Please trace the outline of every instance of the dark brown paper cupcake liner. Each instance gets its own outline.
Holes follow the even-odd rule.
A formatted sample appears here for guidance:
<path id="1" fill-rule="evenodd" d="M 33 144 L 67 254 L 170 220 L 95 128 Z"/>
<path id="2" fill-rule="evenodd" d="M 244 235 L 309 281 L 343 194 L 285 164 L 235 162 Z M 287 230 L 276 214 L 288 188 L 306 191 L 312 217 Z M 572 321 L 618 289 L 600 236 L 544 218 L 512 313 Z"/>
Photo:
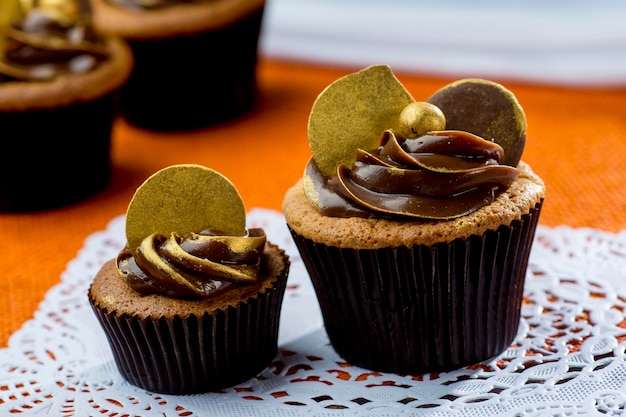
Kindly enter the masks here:
<path id="1" fill-rule="evenodd" d="M 218 310 L 213 314 L 206 313 L 200 316 L 147 319 L 126 315 L 119 316 L 114 312 L 108 312 L 91 304 L 97 318 L 104 330 L 112 350 L 115 362 L 120 372 L 130 383 L 150 391 L 169 394 L 186 394 L 213 391 L 241 383 L 259 374 L 276 356 L 280 313 L 286 285 L 288 267 L 282 274 L 275 282 L 274 287 L 247 300 L 240 302 L 236 307 L 230 306 L 225 310 Z"/>
<path id="2" fill-rule="evenodd" d="M 385 248 L 372 250 L 342 249 L 317 243 L 291 232 L 315 288 L 330 341 L 337 353 L 348 362 L 372 370 L 405 374 L 416 374 L 450 370 L 488 360 L 503 352 L 515 338 L 518 328 L 527 264 L 542 204 L 542 202 L 520 220 L 478 236 L 427 246 Z"/>
<path id="3" fill-rule="evenodd" d="M 257 52 L 264 7 L 235 23 L 218 29 L 192 35 L 168 38 L 139 40 L 127 39 L 135 59 L 134 69 L 129 80 L 122 88 L 121 101 L 121 113 L 129 123 L 145 129 L 161 131 L 176 131 L 196 129 L 216 124 L 236 118 L 254 107 L 258 91 L 256 78 Z"/>
<path id="4" fill-rule="evenodd" d="M 0 112 L 0 121 L 4 134 L 3 154 L 8 155 L 0 166 L 0 177 L 11 179 L 0 183 L 0 212 L 28 212 L 56 208 L 77 202 L 93 195 L 105 187 L 110 177 L 110 153 L 111 131 L 115 113 L 115 92 L 89 102 L 79 102 L 66 106 L 49 109 L 34 109 L 26 111 L 14 111 Z"/>

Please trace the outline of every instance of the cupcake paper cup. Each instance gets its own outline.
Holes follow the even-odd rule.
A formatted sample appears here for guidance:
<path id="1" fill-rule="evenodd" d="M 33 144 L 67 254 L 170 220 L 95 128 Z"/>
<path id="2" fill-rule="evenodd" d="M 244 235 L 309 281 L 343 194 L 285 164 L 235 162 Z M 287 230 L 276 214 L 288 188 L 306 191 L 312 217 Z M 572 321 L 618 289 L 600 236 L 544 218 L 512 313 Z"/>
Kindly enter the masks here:
<path id="1" fill-rule="evenodd" d="M 135 59 L 135 66 L 130 78 L 121 90 L 120 103 L 121 114 L 131 124 L 140 128 L 157 131 L 181 131 L 203 128 L 234 119 L 251 110 L 256 103 L 258 92 L 256 72 L 258 52 L 258 44 L 265 6 L 261 4 L 258 8 L 239 20 L 220 27 L 188 34 L 148 38 L 127 38 Z"/>
<path id="2" fill-rule="evenodd" d="M 13 138 L 6 141 L 6 154 L 13 156 L 0 166 L 0 175 L 4 178 L 15 178 L 0 184 L 0 212 L 26 212 L 51 209 L 78 202 L 97 193 L 106 186 L 110 178 L 110 153 L 112 124 L 115 116 L 115 92 L 88 102 L 81 102 L 62 107 L 11 112 L 0 112 L 0 123 Z M 25 162 L 28 166 L 29 175 L 15 175 L 23 170 Z"/>
<path id="3" fill-rule="evenodd" d="M 331 344 L 341 357 L 352 364 L 376 371 L 406 374 L 418 374 L 451 370 L 488 360 L 503 352 L 513 341 L 518 331 L 525 278 L 530 252 L 542 205 L 541 201 L 530 212 L 508 226 L 503 225 L 496 230 L 447 243 L 378 249 L 352 249 L 332 247 L 307 239 L 290 230 L 315 288 Z"/>

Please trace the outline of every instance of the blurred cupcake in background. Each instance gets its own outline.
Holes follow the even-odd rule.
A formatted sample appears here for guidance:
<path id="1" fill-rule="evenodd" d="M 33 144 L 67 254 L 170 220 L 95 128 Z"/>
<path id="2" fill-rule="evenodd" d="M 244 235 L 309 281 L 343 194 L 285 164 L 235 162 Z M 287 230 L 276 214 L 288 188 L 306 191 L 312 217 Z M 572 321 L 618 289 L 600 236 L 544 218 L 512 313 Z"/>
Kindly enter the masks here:
<path id="1" fill-rule="evenodd" d="M 236 118 L 253 108 L 257 94 L 256 71 L 258 43 L 265 4 L 264 0 L 92 0 L 95 26 L 104 33 L 121 36 L 127 40 L 134 52 L 135 68 L 129 81 L 122 90 L 121 106 L 124 117 L 130 124 L 150 130 L 173 131 L 196 129 L 216 124 Z"/>
<path id="2" fill-rule="evenodd" d="M 110 149 L 112 124 L 115 117 L 116 93 L 129 76 L 132 68 L 132 55 L 125 42 L 119 38 L 99 35 L 92 29 L 90 4 L 85 0 L 3 0 L 0 4 L 0 123 L 3 140 L 3 162 L 0 166 L 0 212 L 19 212 L 49 209 L 73 203 L 88 197 L 105 187 L 110 177 Z"/>

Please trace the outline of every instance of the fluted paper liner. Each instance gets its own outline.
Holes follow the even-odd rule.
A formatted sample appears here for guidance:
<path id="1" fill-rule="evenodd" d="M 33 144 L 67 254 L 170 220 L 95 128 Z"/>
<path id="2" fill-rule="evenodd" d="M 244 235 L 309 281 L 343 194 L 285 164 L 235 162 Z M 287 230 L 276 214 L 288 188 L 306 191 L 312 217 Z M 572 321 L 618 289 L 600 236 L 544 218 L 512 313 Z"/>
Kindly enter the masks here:
<path id="1" fill-rule="evenodd" d="M 120 372 L 130 383 L 150 391 L 169 394 L 186 394 L 219 390 L 245 381 L 257 375 L 270 363 L 277 353 L 278 328 L 281 308 L 287 281 L 288 261 L 286 267 L 275 282 L 274 287 L 226 309 L 198 316 L 193 315 L 183 318 L 179 316 L 142 319 L 127 315 L 119 315 L 91 305 L 105 332 L 113 353 L 114 359 Z"/>
<path id="2" fill-rule="evenodd" d="M 488 360 L 503 352 L 511 343 L 517 334 L 528 260 L 541 208 L 542 202 L 521 219 L 480 236 L 427 246 L 401 247 L 366 250 L 337 248 L 314 242 L 291 231 L 316 291 L 328 335 L 335 350 L 346 361 L 372 370 L 405 374 L 416 374 L 450 370 Z"/>
<path id="3" fill-rule="evenodd" d="M 220 123 L 237 118 L 253 108 L 258 96 L 256 76 L 257 49 L 264 11 L 264 4 L 257 9 L 233 23 L 219 28 L 182 36 L 128 40 L 135 57 L 135 69 L 128 83 L 123 87 L 120 101 L 123 117 L 133 125 L 152 130 L 171 131 L 196 129 Z"/>
<path id="4" fill-rule="evenodd" d="M 16 156 L 7 160 L 0 166 L 0 177 L 12 179 L 0 183 L 0 212 L 32 212 L 64 206 L 84 199 L 97 193 L 105 187 L 110 177 L 110 145 L 116 92 L 111 92 L 91 101 L 73 103 L 67 106 L 49 109 L 34 109 L 27 111 L 0 112 L 0 122 L 5 132 L 19 132 L 20 136 L 6 136 L 2 154 Z M 28 160 L 30 176 L 19 176 L 14 174 L 23 169 L 25 160 Z M 51 132 L 59 132 L 59 138 L 50 141 Z"/>

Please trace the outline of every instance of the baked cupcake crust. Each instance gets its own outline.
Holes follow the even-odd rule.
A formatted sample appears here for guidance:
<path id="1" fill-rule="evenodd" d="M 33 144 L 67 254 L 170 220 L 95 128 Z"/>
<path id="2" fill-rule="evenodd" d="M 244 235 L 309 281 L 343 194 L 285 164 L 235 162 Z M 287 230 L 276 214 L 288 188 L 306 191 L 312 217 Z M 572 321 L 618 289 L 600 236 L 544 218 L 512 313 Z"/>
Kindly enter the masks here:
<path id="1" fill-rule="evenodd" d="M 142 295 L 131 288 L 125 281 L 120 278 L 114 259 L 107 261 L 96 275 L 89 289 L 88 295 L 93 305 L 98 308 L 119 316 L 132 316 L 142 319 L 147 318 L 158 319 L 162 317 L 166 319 L 171 319 L 176 316 L 184 318 L 194 315 L 199 317 L 206 313 L 211 314 L 219 310 L 225 310 L 230 306 L 235 307 L 239 304 L 273 289 L 277 285 L 277 281 L 286 279 L 289 267 L 289 261 L 284 251 L 271 243 L 266 243 L 262 259 L 261 278 L 258 283 L 231 289 L 214 297 L 204 300 L 183 299 L 157 294 Z"/>
<path id="2" fill-rule="evenodd" d="M 99 64 L 91 71 L 79 74 L 64 74 L 50 81 L 33 82 L 29 81 L 13 81 L 0 84 L 0 111 L 22 111 L 52 108 L 67 106 L 79 102 L 92 101 L 116 90 L 127 80 L 131 72 L 133 64 L 132 54 L 125 41 L 117 37 L 109 37 L 105 39 L 110 54 L 109 58 Z"/>
<path id="3" fill-rule="evenodd" d="M 192 4 L 188 3 L 162 9 L 146 11 L 129 9 L 113 5 L 105 0 L 92 0 L 94 25 L 100 32 L 120 36 L 130 40 L 142 40 L 166 38 L 177 36 L 192 35 L 201 32 L 220 29 L 240 20 L 262 8 L 265 4 L 265 0 L 216 0 Z"/>
<path id="4" fill-rule="evenodd" d="M 509 225 L 526 214 L 545 198 L 545 185 L 542 179 L 534 173 L 530 166 L 523 161 L 518 165 L 519 175 L 509 188 L 500 194 L 494 202 L 466 216 L 444 221 L 432 220 L 398 220 L 330 217 L 322 215 L 309 202 L 304 192 L 302 178 L 285 193 L 282 205 L 282 211 L 290 228 L 300 235 L 313 241 L 340 248 L 370 249 L 405 246 L 410 247 L 421 244 L 429 246 L 442 242 L 450 242 L 458 238 L 464 239 L 472 235 L 481 235 L 488 230 L 495 230 L 502 225 Z"/>

